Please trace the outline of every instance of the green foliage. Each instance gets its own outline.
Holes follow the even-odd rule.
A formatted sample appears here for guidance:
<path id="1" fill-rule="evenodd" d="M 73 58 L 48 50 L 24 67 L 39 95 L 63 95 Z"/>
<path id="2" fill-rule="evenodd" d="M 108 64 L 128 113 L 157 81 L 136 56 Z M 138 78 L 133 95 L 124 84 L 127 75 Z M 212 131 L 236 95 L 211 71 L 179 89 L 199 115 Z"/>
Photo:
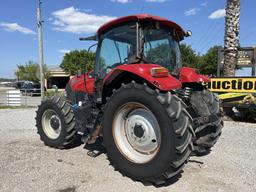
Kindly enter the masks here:
<path id="1" fill-rule="evenodd" d="M 184 66 L 195 68 L 199 69 L 199 70 L 201 74 L 210 75 L 215 75 L 217 74 L 218 54 L 218 46 L 211 47 L 204 55 L 200 55 L 195 52 L 191 47 L 191 46 L 185 44 L 181 44 L 180 48 L 181 50 L 183 65 Z"/>
<path id="2" fill-rule="evenodd" d="M 169 63 L 171 59 L 171 63 L 175 63 L 176 54 L 170 48 L 169 44 L 159 44 L 154 48 L 152 48 L 147 52 L 145 60 L 148 62 L 153 62 L 161 65 L 164 66 L 164 65 Z M 173 71 L 174 65 L 169 65 L 165 67 L 169 69 L 169 71 Z M 170 57 L 167 57 L 168 56 Z"/>
<path id="3" fill-rule="evenodd" d="M 192 48 L 190 45 L 182 44 L 180 46 L 181 55 L 183 66 L 195 68 L 198 68 L 199 67 L 200 57 Z"/>
<path id="4" fill-rule="evenodd" d="M 158 44 L 155 48 L 151 48 L 146 55 L 146 61 L 157 61 L 161 63 L 162 63 L 162 60 L 165 60 L 165 58 L 171 50 L 170 51 L 170 47 L 169 44 Z M 161 58 L 161 61 L 158 61 L 160 60 Z"/>
<path id="5" fill-rule="evenodd" d="M 207 75 L 216 75 L 217 71 L 218 46 L 215 46 L 209 49 L 205 55 L 199 55 L 190 45 L 182 44 L 181 43 L 180 48 L 183 66 L 185 66 L 199 69 L 200 73 Z M 88 52 L 85 50 L 77 51 L 79 50 L 75 50 L 68 53 L 66 53 L 60 66 L 63 70 L 74 76 L 79 69 L 85 69 L 85 62 L 86 64 L 87 71 L 94 69 L 95 59 L 95 53 Z M 169 47 L 167 48 L 165 44 L 162 44 L 151 50 L 147 54 L 146 60 L 151 61 L 156 61 L 159 63 L 165 63 L 165 56 L 169 54 L 165 52 L 170 51 Z M 104 63 L 103 59 L 100 63 Z"/>
<path id="6" fill-rule="evenodd" d="M 218 57 L 218 47 L 220 46 L 214 46 L 209 49 L 206 54 L 202 55 L 200 59 L 200 63 L 199 67 L 200 73 L 210 75 L 217 75 L 217 71 Z"/>
<path id="7" fill-rule="evenodd" d="M 50 91 L 45 91 L 44 94 L 44 98 L 49 98 L 55 95 L 63 96 L 64 98 L 65 92 L 63 91 L 56 90 L 58 91 L 52 90 L 48 90 Z"/>
<path id="8" fill-rule="evenodd" d="M 33 61 L 28 61 L 27 63 L 23 64 L 17 65 L 17 69 L 15 73 L 17 79 L 21 80 L 25 80 L 29 81 L 38 82 L 40 79 L 40 69 L 39 64 Z M 49 74 L 46 65 L 43 68 L 44 74 L 46 78 Z"/>
<path id="9" fill-rule="evenodd" d="M 3 109 L 20 109 L 31 108 L 35 108 L 35 106 L 27 106 L 23 105 L 19 106 L 2 106 L 1 104 L 0 109 L 0 110 Z"/>
<path id="10" fill-rule="evenodd" d="M 60 66 L 63 70 L 71 75 L 75 75 L 79 69 L 84 70 L 86 65 L 86 70 L 88 71 L 94 69 L 95 59 L 95 53 L 89 52 L 86 50 L 75 50 L 68 53 L 66 53 Z"/>

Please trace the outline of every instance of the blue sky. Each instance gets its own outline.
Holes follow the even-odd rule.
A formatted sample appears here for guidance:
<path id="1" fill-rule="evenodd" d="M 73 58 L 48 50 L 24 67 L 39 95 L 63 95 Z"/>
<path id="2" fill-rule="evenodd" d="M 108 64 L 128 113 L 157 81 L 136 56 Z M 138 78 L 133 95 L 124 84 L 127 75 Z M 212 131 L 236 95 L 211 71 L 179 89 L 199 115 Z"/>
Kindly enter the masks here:
<path id="1" fill-rule="evenodd" d="M 87 48 L 92 43 L 78 41 L 79 36 L 87 36 L 94 33 L 99 26 L 105 22 L 114 18 L 131 14 L 146 13 L 156 15 L 170 19 L 180 24 L 183 28 L 192 30 L 193 36 L 185 40 L 184 42 L 191 45 L 197 52 L 204 53 L 213 45 L 223 45 L 225 5 L 226 0 L 126 0 L 43 0 L 44 38 L 44 45 L 45 63 L 48 65 L 59 65 L 65 53 L 71 50 Z M 38 61 L 37 21 L 36 16 L 37 0 L 9 0 L 1 3 L 0 10 L 0 77 L 6 77 L 13 78 L 17 64 L 23 64 L 29 60 Z M 241 23 L 240 42 L 242 46 L 256 46 L 256 13 L 255 9 L 256 5 L 256 0 L 241 0 L 242 7 L 241 14 Z"/>

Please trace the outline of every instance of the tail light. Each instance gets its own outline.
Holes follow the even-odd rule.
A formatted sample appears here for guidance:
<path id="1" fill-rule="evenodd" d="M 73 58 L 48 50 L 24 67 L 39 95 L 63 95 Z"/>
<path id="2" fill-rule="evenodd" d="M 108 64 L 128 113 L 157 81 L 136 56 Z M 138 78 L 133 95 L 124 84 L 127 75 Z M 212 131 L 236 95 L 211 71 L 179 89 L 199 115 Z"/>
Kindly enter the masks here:
<path id="1" fill-rule="evenodd" d="M 151 71 L 151 75 L 154 77 L 158 77 L 156 78 L 163 77 L 168 77 L 169 73 L 168 69 L 167 69 L 163 67 L 155 67 L 157 68 L 152 68 Z"/>

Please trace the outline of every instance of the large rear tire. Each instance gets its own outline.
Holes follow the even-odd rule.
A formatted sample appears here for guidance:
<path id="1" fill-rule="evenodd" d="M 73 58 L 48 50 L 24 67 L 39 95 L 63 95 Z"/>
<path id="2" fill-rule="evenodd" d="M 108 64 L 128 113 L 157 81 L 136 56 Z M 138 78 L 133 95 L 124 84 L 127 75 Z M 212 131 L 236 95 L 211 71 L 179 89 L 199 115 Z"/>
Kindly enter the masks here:
<path id="1" fill-rule="evenodd" d="M 163 185 L 167 180 L 176 176 L 182 171 L 183 166 L 187 161 L 193 148 L 192 139 L 193 130 L 191 117 L 185 109 L 184 104 L 178 97 L 170 93 L 163 93 L 150 89 L 147 85 L 143 85 L 133 82 L 126 85 L 123 84 L 118 90 L 114 90 L 112 95 L 105 105 L 102 124 L 103 128 L 103 139 L 107 152 L 108 157 L 112 165 L 124 175 L 147 184 Z"/>
<path id="2" fill-rule="evenodd" d="M 220 137 L 223 126 L 223 121 L 221 116 L 219 115 L 217 120 L 215 122 L 197 127 L 195 131 L 196 137 L 194 141 L 194 149 L 195 147 L 194 153 L 199 156 L 205 155 L 209 153 L 214 145 Z M 204 117 L 202 116 L 216 115 L 221 113 L 221 111 L 218 97 L 208 90 L 205 89 L 201 91 L 193 91 L 191 97 L 191 102 L 192 106 L 195 110 L 199 116 Z"/>
<path id="3" fill-rule="evenodd" d="M 36 125 L 40 138 L 44 143 L 46 145 L 52 147 L 61 149 L 70 147 L 73 143 L 75 139 L 76 134 L 75 125 L 75 121 L 73 112 L 69 103 L 67 103 L 65 99 L 60 96 L 56 95 L 46 99 L 40 104 L 36 113 Z"/>

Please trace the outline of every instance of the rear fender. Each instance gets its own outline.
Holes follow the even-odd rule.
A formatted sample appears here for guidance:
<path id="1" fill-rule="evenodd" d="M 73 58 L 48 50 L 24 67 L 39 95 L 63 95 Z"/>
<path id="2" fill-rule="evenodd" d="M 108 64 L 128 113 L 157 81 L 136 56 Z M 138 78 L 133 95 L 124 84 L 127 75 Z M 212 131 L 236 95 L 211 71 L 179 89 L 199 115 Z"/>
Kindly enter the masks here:
<path id="1" fill-rule="evenodd" d="M 181 88 L 181 82 L 177 79 L 170 75 L 166 77 L 162 77 L 158 78 L 152 76 L 151 73 L 151 69 L 157 67 L 161 67 L 161 66 L 154 64 L 132 64 L 128 65 L 122 65 L 115 68 L 110 72 L 108 74 L 105 78 L 104 81 L 104 85 L 107 85 L 111 83 L 115 78 L 116 77 L 123 72 L 128 72 L 137 76 L 143 79 L 147 82 L 151 84 L 155 87 L 161 91 L 168 91 L 176 89 Z"/>

